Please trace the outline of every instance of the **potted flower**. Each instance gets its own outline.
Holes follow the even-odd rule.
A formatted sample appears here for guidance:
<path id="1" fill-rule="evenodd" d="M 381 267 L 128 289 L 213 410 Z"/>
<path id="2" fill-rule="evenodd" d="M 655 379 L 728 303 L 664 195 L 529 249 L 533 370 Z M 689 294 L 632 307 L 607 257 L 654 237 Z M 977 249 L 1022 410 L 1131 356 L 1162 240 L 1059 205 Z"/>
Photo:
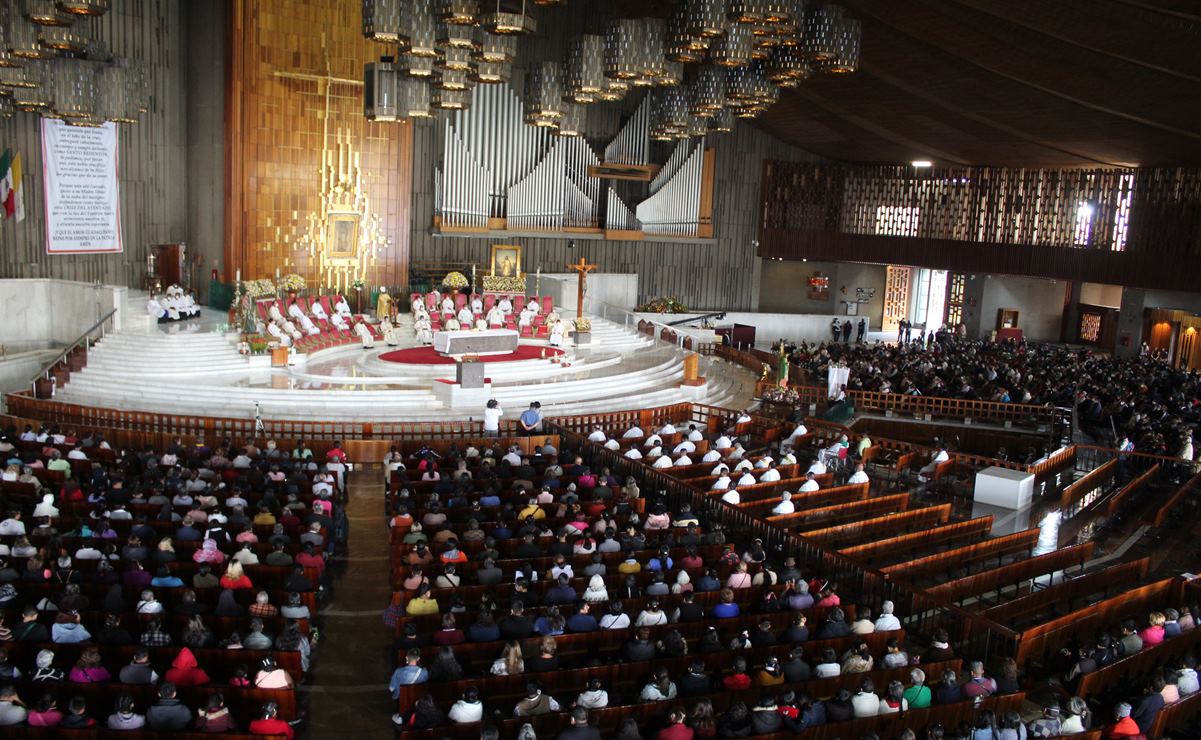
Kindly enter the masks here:
<path id="1" fill-rule="evenodd" d="M 303 276 L 296 273 L 291 273 L 284 276 L 281 282 L 281 286 L 287 293 L 290 299 L 295 299 L 298 292 L 306 289 L 306 282 Z"/>
<path id="2" fill-rule="evenodd" d="M 591 343 L 591 320 L 585 317 L 580 317 L 573 320 L 573 325 L 575 340 L 575 344 L 579 345 Z"/>
<path id="3" fill-rule="evenodd" d="M 446 288 L 448 288 L 453 296 L 457 296 L 460 290 L 468 287 L 470 284 L 467 278 L 461 272 L 450 272 L 445 277 L 441 284 Z"/>

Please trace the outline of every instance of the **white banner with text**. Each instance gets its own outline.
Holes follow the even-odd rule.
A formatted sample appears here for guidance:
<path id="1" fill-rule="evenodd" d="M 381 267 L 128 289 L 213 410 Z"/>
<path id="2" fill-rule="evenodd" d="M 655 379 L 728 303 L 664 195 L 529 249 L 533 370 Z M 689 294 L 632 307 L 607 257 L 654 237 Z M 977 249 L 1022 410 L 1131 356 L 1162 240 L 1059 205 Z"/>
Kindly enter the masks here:
<path id="1" fill-rule="evenodd" d="M 71 126 L 58 119 L 43 118 L 41 122 L 47 252 L 53 254 L 119 253 L 123 250 L 120 218 L 117 137 L 117 124 L 108 122 L 98 127 Z"/>

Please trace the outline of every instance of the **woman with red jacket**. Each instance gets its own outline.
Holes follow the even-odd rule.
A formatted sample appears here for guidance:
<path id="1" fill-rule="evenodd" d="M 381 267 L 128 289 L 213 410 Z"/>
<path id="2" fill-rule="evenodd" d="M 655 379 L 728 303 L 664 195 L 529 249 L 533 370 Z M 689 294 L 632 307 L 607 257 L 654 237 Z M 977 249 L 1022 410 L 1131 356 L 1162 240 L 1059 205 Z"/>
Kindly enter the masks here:
<path id="1" fill-rule="evenodd" d="M 172 667 L 167 670 L 164 677 L 165 681 L 172 683 L 180 687 L 204 685 L 208 684 L 211 680 L 207 673 L 198 666 L 198 662 L 189 648 L 183 647 L 172 663 Z"/>
<path id="2" fill-rule="evenodd" d="M 268 701 L 264 704 L 259 717 L 251 722 L 248 729 L 251 734 L 260 735 L 285 735 L 288 740 L 293 740 L 294 732 L 289 723 L 277 718 L 278 710 L 276 703 Z"/>

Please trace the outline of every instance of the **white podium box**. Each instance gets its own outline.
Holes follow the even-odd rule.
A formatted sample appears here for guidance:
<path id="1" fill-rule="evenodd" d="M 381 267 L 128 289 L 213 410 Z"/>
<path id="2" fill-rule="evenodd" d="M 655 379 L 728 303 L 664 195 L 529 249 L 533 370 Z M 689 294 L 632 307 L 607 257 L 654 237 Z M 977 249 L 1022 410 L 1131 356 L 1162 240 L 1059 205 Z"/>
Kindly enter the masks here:
<path id="1" fill-rule="evenodd" d="M 508 329 L 490 329 L 481 331 L 438 331 L 433 333 L 433 343 L 435 351 L 444 355 L 478 355 L 509 354 L 517 349 L 519 342 L 519 335 L 517 331 Z"/>
<path id="2" fill-rule="evenodd" d="M 989 467 L 978 472 L 975 480 L 974 499 L 976 503 L 986 504 L 1008 509 L 1019 509 L 1029 506 L 1032 502 L 1035 478 L 1034 474 L 1002 467 Z"/>

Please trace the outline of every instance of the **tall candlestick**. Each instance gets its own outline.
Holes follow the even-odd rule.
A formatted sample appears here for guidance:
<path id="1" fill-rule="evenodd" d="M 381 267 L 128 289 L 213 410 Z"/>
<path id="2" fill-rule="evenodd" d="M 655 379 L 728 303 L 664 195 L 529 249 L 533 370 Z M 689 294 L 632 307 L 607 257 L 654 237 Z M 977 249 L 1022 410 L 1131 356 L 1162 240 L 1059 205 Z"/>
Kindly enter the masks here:
<path id="1" fill-rule="evenodd" d="M 240 275 L 241 277 L 240 268 L 236 270 L 235 283 L 239 283 L 241 282 Z"/>

